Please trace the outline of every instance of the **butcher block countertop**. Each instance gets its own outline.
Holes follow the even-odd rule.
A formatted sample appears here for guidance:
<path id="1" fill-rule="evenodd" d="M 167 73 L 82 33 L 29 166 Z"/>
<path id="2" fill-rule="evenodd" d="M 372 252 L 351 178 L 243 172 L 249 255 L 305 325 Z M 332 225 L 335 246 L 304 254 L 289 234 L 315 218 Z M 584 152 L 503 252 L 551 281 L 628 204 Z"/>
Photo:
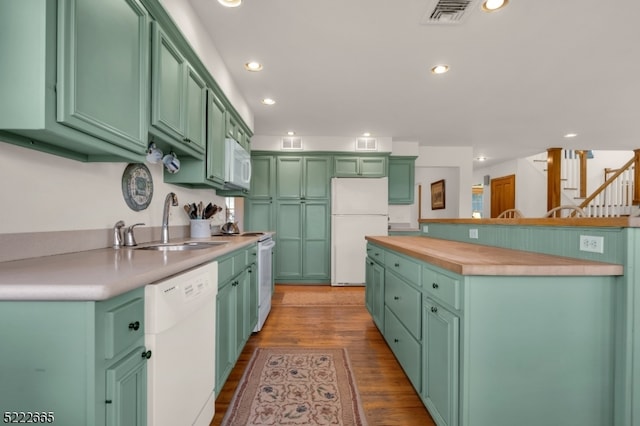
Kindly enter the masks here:
<path id="1" fill-rule="evenodd" d="M 225 254 L 256 242 L 259 237 L 251 236 L 234 236 L 232 237 L 212 237 L 210 241 L 227 241 L 227 244 L 215 246 L 206 249 L 179 251 L 165 251 L 141 250 L 125 247 L 118 249 L 108 248 L 4 262 L 0 263 L 0 300 L 77 300 L 92 301 L 105 300 L 126 292 L 164 279 L 192 268 L 214 260 Z M 176 239 L 173 243 L 187 240 Z M 204 238 L 196 241 L 206 241 Z"/>
<path id="2" fill-rule="evenodd" d="M 608 276 L 613 275 L 623 275 L 623 266 L 621 265 L 522 251 L 446 240 L 420 236 L 367 236 L 367 240 L 380 246 L 404 254 L 462 275 L 498 275 L 521 276 L 569 276 L 592 275 Z"/>

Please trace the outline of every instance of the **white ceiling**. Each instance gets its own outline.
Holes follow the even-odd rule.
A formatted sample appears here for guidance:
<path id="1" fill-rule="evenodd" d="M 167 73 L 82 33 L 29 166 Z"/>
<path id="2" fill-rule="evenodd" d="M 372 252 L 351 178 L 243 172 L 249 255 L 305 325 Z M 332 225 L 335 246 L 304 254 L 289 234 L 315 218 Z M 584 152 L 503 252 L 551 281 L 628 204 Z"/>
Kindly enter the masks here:
<path id="1" fill-rule="evenodd" d="M 392 137 L 394 141 L 417 141 L 420 145 L 443 146 L 473 146 L 475 156 L 486 155 L 489 164 L 542 152 L 551 147 L 622 150 L 640 148 L 640 24 L 640 3 L 636 0 L 603 1 L 589 0 L 512 0 L 504 10 L 484 14 L 476 4 L 461 24 L 420 25 L 421 19 L 435 0 L 245 0 L 239 8 L 223 8 L 216 0 L 189 0 L 212 38 L 232 76 L 255 115 L 255 134 L 284 136 L 291 129 L 299 136 L 359 136 L 367 130 L 374 136 Z M 253 59 L 265 64 L 262 73 L 245 72 L 242 64 Z M 438 63 L 450 64 L 450 73 L 432 76 L 429 68 Z M 273 97 L 277 103 L 270 107 L 260 104 L 263 97 Z M 562 138 L 569 131 L 580 135 L 570 140 Z"/>

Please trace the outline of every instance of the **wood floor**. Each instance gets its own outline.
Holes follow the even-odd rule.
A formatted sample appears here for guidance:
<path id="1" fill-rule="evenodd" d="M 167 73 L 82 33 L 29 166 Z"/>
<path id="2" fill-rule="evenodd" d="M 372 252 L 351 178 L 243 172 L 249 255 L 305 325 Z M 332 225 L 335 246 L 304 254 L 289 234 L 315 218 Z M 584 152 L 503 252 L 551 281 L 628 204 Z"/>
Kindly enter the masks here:
<path id="1" fill-rule="evenodd" d="M 322 347 L 326 346 L 347 348 L 366 416 L 370 426 L 409 426 L 414 425 L 431 426 L 435 424 L 388 347 L 364 306 L 352 305 L 308 306 L 283 306 L 282 301 L 285 292 L 334 292 L 346 298 L 354 297 L 354 292 L 364 292 L 364 287 L 301 286 L 286 285 L 276 285 L 271 312 L 262 330 L 251 336 L 229 378 L 217 398 L 212 426 L 220 425 L 236 387 L 255 348 L 271 346 Z"/>

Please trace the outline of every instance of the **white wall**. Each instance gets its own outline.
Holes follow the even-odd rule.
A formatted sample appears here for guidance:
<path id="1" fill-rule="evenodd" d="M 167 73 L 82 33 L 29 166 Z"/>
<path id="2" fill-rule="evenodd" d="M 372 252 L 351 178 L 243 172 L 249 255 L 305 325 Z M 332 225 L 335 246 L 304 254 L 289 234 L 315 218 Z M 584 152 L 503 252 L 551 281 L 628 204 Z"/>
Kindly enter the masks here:
<path id="1" fill-rule="evenodd" d="M 186 203 L 204 201 L 224 206 L 224 199 L 216 195 L 215 190 L 193 190 L 163 183 L 161 164 L 147 164 L 153 176 L 154 190 L 151 206 L 140 212 L 132 211 L 124 201 L 121 188 L 122 174 L 128 163 L 83 163 L 0 142 L 0 179 L 2 191 L 2 214 L 0 222 L 0 234 L 12 233 L 102 229 L 110 228 L 119 220 L 124 220 L 127 225 L 142 222 L 148 226 L 161 226 L 164 200 L 168 192 L 176 192 L 181 206 L 171 208 L 170 225 L 188 225 L 189 221 L 182 207 Z M 224 218 L 221 212 L 216 216 Z"/>
<path id="2" fill-rule="evenodd" d="M 473 147 L 466 147 L 420 146 L 419 151 L 419 156 L 416 161 L 416 185 L 421 184 L 422 188 L 423 203 L 422 214 L 423 218 L 470 218 L 472 213 L 471 203 L 472 199 L 473 171 Z M 430 201 L 430 183 L 445 178 L 445 190 L 446 210 L 431 210 Z"/>
<path id="3" fill-rule="evenodd" d="M 421 185 L 422 189 L 422 204 L 421 213 L 423 219 L 444 218 L 471 217 L 469 216 L 460 216 L 460 206 L 462 199 L 462 194 L 471 201 L 471 185 L 464 187 L 460 185 L 460 167 L 418 167 L 416 170 L 416 183 Z M 444 179 L 445 183 L 445 209 L 440 209 L 432 210 L 431 205 L 431 183 Z"/>

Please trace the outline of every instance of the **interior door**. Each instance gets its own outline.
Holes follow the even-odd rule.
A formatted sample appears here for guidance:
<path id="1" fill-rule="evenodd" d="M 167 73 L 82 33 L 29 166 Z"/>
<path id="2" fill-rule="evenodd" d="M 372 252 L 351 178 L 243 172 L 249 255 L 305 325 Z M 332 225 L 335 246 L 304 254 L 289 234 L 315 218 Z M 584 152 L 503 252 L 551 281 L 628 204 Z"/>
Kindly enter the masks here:
<path id="1" fill-rule="evenodd" d="M 515 208 L 515 174 L 497 178 L 491 180 L 491 218 L 496 218 L 502 211 Z"/>

